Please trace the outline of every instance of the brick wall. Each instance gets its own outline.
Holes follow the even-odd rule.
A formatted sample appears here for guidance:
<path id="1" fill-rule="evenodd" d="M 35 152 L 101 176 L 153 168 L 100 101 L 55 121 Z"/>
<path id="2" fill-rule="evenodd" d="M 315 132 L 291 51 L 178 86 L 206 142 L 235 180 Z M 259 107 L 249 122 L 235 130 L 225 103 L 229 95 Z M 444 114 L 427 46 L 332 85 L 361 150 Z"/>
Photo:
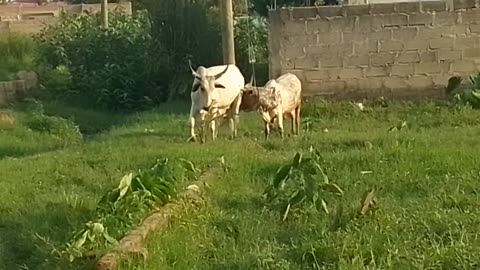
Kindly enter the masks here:
<path id="1" fill-rule="evenodd" d="M 301 79 L 305 96 L 321 95 L 335 98 L 372 97 L 376 96 L 413 97 L 429 97 L 441 95 L 449 77 L 453 75 L 467 76 L 480 71 L 480 0 L 450 0 L 446 2 L 432 1 L 340 6 L 299 8 L 274 10 L 270 11 L 270 34 L 269 39 L 270 61 L 270 75 L 273 79 L 286 72 L 294 73 Z"/>

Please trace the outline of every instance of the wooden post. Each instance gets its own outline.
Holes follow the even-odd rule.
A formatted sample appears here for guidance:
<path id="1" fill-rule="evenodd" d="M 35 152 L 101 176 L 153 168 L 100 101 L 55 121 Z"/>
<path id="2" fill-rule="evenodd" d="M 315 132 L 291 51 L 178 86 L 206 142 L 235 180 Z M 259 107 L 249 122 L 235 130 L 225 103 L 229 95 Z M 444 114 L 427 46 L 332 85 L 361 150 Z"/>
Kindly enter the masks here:
<path id="1" fill-rule="evenodd" d="M 102 26 L 104 29 L 108 29 L 108 0 L 101 0 L 101 8 L 102 22 Z"/>
<path id="2" fill-rule="evenodd" d="M 232 0 L 220 0 L 221 13 L 222 23 L 222 34 L 223 54 L 224 64 L 235 64 L 234 36 L 233 17 L 233 13 Z"/>

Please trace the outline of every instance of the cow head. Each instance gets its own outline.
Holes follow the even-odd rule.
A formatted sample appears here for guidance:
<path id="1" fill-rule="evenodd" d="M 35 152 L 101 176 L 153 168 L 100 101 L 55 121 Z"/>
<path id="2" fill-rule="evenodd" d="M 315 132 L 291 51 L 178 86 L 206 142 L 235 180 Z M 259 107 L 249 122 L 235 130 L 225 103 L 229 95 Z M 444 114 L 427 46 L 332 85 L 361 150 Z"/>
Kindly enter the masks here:
<path id="1" fill-rule="evenodd" d="M 227 65 L 225 69 L 221 72 L 217 74 L 213 75 L 207 75 L 207 70 L 202 66 L 197 69 L 197 71 L 194 70 L 191 64 L 191 62 L 189 59 L 189 64 L 192 74 L 198 81 L 198 83 L 193 85 L 192 92 L 200 91 L 201 95 L 204 101 L 204 107 L 203 109 L 208 111 L 212 103 L 212 95 L 214 90 L 217 86 L 216 81 L 218 79 L 228 71 L 229 65 Z"/>
<path id="2" fill-rule="evenodd" d="M 259 87 L 257 87 L 253 86 L 253 74 L 250 81 L 250 82 L 246 84 L 242 90 L 242 99 L 240 107 L 240 110 L 245 111 L 253 111 L 257 109 L 259 104 Z"/>

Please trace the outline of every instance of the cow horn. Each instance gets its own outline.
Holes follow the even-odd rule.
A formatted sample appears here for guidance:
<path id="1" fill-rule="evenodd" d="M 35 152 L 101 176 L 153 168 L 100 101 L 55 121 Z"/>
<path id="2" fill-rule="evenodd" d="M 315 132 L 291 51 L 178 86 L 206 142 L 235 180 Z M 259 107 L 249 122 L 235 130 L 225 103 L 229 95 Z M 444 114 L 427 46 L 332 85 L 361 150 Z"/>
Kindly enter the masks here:
<path id="1" fill-rule="evenodd" d="M 189 66 L 191 70 L 193 76 L 199 79 L 201 76 L 193 69 L 190 58 L 188 61 L 189 62 Z"/>
<path id="2" fill-rule="evenodd" d="M 229 67 L 229 65 L 227 65 L 225 69 L 224 71 L 223 69 L 223 71 L 219 73 L 214 76 L 215 80 L 219 79 L 222 75 L 226 73 Z"/>

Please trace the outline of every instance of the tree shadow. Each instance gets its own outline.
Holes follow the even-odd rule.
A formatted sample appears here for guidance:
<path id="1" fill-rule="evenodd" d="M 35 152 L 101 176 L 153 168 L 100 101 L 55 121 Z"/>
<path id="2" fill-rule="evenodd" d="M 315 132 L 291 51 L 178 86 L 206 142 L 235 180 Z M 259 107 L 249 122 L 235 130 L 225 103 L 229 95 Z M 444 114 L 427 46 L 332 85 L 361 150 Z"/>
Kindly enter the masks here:
<path id="1" fill-rule="evenodd" d="M 68 242 L 72 232 L 81 226 L 91 215 L 91 210 L 84 207 L 73 207 L 67 204 L 55 203 L 50 203 L 43 209 L 33 207 L 25 211 L 27 213 L 7 214 L 8 209 L 0 209 L 0 212 L 4 212 L 0 216 L 0 255 L 0 269 L 50 269 L 54 270 L 59 269 L 81 269 L 92 263 L 87 261 L 71 264 L 65 260 L 58 257 L 55 252 L 51 252 L 53 248 L 63 248 L 62 244 Z"/>

